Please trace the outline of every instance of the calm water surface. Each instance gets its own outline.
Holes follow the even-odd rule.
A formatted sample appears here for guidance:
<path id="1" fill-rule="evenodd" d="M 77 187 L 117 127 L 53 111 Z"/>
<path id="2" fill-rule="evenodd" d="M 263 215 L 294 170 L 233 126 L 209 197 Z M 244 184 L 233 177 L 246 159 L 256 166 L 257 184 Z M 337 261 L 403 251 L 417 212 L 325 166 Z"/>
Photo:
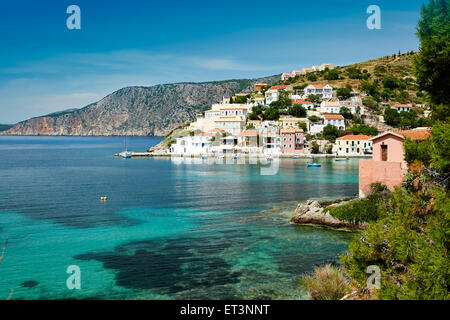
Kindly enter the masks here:
<path id="1" fill-rule="evenodd" d="M 274 175 L 261 175 L 262 164 L 209 164 L 204 160 L 159 159 L 145 158 L 121 159 L 112 155 L 124 149 L 124 139 L 119 137 L 0 137 L 0 240 L 9 240 L 5 258 L 0 267 L 0 299 L 6 298 L 13 288 L 13 299 L 59 299 L 63 298 L 142 299 L 302 299 L 307 297 L 298 284 L 298 277 L 325 262 L 337 262 L 340 254 L 345 251 L 353 234 L 305 226 L 293 226 L 288 223 L 298 202 L 312 198 L 327 199 L 355 195 L 358 190 L 358 160 L 335 162 L 329 159 L 318 160 L 322 168 L 306 168 L 307 160 L 281 160 L 279 171 Z M 66 285 L 67 269 L 72 264 L 81 268 L 81 290 L 69 290 Z M 142 151 L 159 142 L 161 138 L 129 138 L 129 150 Z M 107 202 L 100 202 L 100 196 L 108 196 Z"/>

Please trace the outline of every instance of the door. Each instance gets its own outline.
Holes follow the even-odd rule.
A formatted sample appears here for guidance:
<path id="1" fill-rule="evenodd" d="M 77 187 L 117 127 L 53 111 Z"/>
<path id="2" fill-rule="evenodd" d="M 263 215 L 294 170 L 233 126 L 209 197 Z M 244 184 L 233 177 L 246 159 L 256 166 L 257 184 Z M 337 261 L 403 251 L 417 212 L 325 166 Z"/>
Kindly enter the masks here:
<path id="1" fill-rule="evenodd" d="M 381 159 L 382 157 L 381 161 L 387 161 L 388 157 L 388 146 L 386 145 L 381 145 Z"/>

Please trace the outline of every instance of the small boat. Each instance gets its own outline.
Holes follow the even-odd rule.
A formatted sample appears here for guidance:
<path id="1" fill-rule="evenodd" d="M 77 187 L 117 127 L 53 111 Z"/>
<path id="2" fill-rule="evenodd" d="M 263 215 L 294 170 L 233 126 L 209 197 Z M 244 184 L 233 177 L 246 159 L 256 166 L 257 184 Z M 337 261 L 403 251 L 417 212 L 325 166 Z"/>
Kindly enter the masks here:
<path id="1" fill-rule="evenodd" d="M 265 159 L 268 161 L 272 161 L 274 159 L 270 156 L 269 156 Z"/>
<path id="2" fill-rule="evenodd" d="M 239 155 L 235 154 L 235 156 L 234 154 L 232 158 L 235 159 L 239 159 Z"/>
<path id="3" fill-rule="evenodd" d="M 130 153 L 127 149 L 127 137 L 125 137 L 125 151 L 124 151 L 121 153 L 119 154 L 124 158 L 131 158 L 132 156 L 131 151 Z"/>
<path id="4" fill-rule="evenodd" d="M 308 162 L 307 167 L 321 167 L 321 164 L 315 163 L 309 163 Z"/>
<path id="5" fill-rule="evenodd" d="M 217 156 L 216 159 L 220 159 L 218 160 L 224 159 L 224 156 Z"/>
<path id="6" fill-rule="evenodd" d="M 350 159 L 346 158 L 335 158 L 335 161 L 347 161 Z"/>
<path id="7" fill-rule="evenodd" d="M 126 158 L 131 158 L 132 156 L 131 152 L 127 151 L 122 151 L 124 152 L 120 153 L 121 157 Z"/>
<path id="8" fill-rule="evenodd" d="M 208 156 L 206 155 L 202 155 L 202 159 L 208 159 Z"/>
<path id="9" fill-rule="evenodd" d="M 299 159 L 301 157 L 297 155 L 296 155 L 291 158 L 295 159 Z"/>
<path id="10" fill-rule="evenodd" d="M 313 158 L 313 156 L 312 155 L 308 155 L 305 157 L 309 158 Z"/>

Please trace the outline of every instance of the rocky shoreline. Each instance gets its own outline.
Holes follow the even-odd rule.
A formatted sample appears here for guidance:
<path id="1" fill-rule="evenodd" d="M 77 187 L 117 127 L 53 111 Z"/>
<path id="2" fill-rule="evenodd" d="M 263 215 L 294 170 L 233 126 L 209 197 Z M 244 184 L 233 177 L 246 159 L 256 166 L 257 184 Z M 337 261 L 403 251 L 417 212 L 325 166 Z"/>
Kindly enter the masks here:
<path id="1" fill-rule="evenodd" d="M 362 230 L 366 228 L 366 224 L 356 224 L 345 221 L 340 220 L 334 217 L 329 213 L 324 211 L 325 207 L 341 205 L 349 202 L 355 198 L 347 198 L 338 200 L 325 202 L 321 203 L 315 200 L 309 200 L 304 203 L 299 203 L 291 220 L 290 219 L 291 224 L 302 225 L 315 225 L 328 227 L 340 229 L 346 229 L 354 231 L 358 230 Z"/>

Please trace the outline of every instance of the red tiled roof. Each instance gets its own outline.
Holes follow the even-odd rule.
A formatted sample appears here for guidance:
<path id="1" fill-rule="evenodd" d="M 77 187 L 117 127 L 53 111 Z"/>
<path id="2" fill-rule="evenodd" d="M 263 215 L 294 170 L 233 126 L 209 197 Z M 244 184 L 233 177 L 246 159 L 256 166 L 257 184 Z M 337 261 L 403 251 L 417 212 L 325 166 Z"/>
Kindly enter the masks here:
<path id="1" fill-rule="evenodd" d="M 342 115 L 338 114 L 325 114 L 323 115 L 325 119 L 344 119 L 344 117 Z"/>
<path id="2" fill-rule="evenodd" d="M 279 132 L 281 132 L 281 134 L 286 133 L 298 133 L 303 132 L 303 129 L 298 129 L 290 128 L 286 128 L 288 129 L 283 129 Z"/>
<path id="3" fill-rule="evenodd" d="M 202 132 L 196 135 L 197 136 L 211 136 L 211 137 L 215 135 L 212 133 Z"/>
<path id="4" fill-rule="evenodd" d="M 288 85 L 280 85 L 276 86 L 273 86 L 269 89 L 272 90 L 277 90 L 284 89 L 288 87 Z"/>
<path id="5" fill-rule="evenodd" d="M 209 131 L 212 132 L 223 132 L 225 131 L 219 128 L 215 128 Z"/>
<path id="6" fill-rule="evenodd" d="M 374 141 L 382 137 L 389 135 L 393 135 L 400 138 L 404 139 L 405 138 L 409 138 L 413 140 L 424 140 L 428 138 L 431 134 L 431 130 L 429 129 L 415 129 L 411 130 L 404 130 L 388 131 L 375 137 L 372 137 L 370 140 Z"/>
<path id="7" fill-rule="evenodd" d="M 242 132 L 238 135 L 241 136 L 257 136 L 257 131 L 255 130 L 246 130 Z"/>
<path id="8" fill-rule="evenodd" d="M 407 107 L 412 108 L 412 106 L 408 104 L 395 104 L 391 106 L 393 107 L 392 108 Z"/>
<path id="9" fill-rule="evenodd" d="M 292 99 L 292 103 L 295 104 L 312 104 L 312 102 L 306 100 L 300 99 Z"/>
<path id="10" fill-rule="evenodd" d="M 406 138 L 409 138 L 413 140 L 424 140 L 428 138 L 431 134 L 431 130 L 429 129 L 417 129 L 415 130 L 402 130 L 394 131 L 394 133 L 401 135 Z"/>
<path id="11" fill-rule="evenodd" d="M 347 135 L 340 137 L 335 140 L 367 140 L 371 138 L 370 136 L 364 135 Z"/>

